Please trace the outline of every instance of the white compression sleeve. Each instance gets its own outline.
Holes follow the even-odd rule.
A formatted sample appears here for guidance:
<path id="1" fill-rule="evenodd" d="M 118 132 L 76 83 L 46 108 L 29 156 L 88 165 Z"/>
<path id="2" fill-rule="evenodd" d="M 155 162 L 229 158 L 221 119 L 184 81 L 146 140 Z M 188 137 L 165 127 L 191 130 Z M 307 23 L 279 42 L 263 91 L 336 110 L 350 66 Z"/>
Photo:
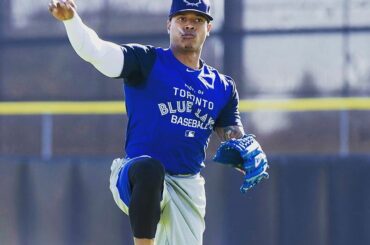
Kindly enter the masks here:
<path id="1" fill-rule="evenodd" d="M 91 63 L 98 70 L 105 75 L 109 77 L 118 77 L 121 73 L 123 68 L 124 60 L 124 56 L 120 46 L 111 42 L 105 41 L 99 38 L 95 31 L 86 26 L 82 21 L 78 14 L 75 11 L 74 17 L 71 19 L 63 22 L 66 28 L 67 34 L 72 46 L 76 52 L 80 57 L 86 61 Z"/>

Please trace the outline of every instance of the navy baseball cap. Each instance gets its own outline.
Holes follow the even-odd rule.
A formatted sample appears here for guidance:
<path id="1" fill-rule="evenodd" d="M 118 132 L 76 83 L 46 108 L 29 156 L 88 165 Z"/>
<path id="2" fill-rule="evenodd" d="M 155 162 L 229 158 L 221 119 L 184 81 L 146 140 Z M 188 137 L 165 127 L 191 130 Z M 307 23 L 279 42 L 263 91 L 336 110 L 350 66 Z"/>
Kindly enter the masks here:
<path id="1" fill-rule="evenodd" d="M 209 0 L 172 0 L 171 10 L 170 11 L 169 18 L 171 18 L 175 15 L 182 12 L 191 11 L 197 12 L 205 16 L 209 21 L 213 20 L 212 16 L 210 14 L 210 4 Z"/>

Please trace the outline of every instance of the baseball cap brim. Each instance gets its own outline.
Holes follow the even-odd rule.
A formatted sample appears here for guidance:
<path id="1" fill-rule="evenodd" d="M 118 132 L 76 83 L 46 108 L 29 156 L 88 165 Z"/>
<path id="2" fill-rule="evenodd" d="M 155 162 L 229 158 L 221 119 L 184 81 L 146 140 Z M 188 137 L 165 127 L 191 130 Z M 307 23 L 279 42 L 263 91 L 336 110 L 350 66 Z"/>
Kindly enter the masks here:
<path id="1" fill-rule="evenodd" d="M 181 10 L 174 13 L 169 16 L 169 18 L 171 18 L 181 13 L 188 12 L 195 12 L 203 16 L 210 21 L 214 20 L 213 19 L 213 17 L 201 11 L 194 9 L 181 9 Z"/>

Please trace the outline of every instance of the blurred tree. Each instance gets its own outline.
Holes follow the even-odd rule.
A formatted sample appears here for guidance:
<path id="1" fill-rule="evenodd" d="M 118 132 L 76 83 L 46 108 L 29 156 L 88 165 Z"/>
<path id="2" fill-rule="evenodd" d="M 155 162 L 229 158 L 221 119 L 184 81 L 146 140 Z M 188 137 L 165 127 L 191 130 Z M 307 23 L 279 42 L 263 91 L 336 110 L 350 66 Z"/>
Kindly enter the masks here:
<path id="1" fill-rule="evenodd" d="M 290 112 L 285 112 L 283 115 L 286 119 L 287 126 L 275 131 L 267 136 L 268 140 L 265 147 L 267 149 L 271 148 L 275 153 L 298 154 L 318 153 L 319 154 L 337 154 L 339 147 L 339 116 L 338 112 L 329 111 L 294 111 Z M 323 95 L 323 93 L 317 85 L 317 80 L 312 72 L 307 70 L 303 72 L 299 85 L 291 92 L 292 97 L 319 97 Z M 256 131 L 257 136 L 261 134 Z"/>
<path id="2" fill-rule="evenodd" d="M 314 73 L 308 70 L 304 71 L 299 85 L 292 91 L 292 95 L 295 97 L 318 97 L 321 93 L 320 89 L 317 87 L 316 82 L 317 84 L 316 79 Z"/>
<path id="3" fill-rule="evenodd" d="M 9 20 L 10 18 L 10 13 L 11 1 L 9 0 L 2 0 L 0 3 L 0 54 L 3 54 L 3 44 L 5 33 L 5 31 L 10 22 Z M 3 75 L 2 71 L 3 55 L 1 55 L 0 58 L 0 101 L 4 99 L 3 98 L 2 94 L 3 88 L 2 84 L 3 79 L 2 75 Z"/>

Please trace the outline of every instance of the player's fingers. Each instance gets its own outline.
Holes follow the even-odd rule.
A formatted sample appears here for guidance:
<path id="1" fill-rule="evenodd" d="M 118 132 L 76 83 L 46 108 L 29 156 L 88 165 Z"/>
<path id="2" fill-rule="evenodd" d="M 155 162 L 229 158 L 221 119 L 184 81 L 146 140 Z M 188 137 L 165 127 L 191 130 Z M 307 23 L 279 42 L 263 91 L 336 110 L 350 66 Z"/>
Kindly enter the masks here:
<path id="1" fill-rule="evenodd" d="M 70 10 L 75 8 L 75 7 L 72 2 L 68 0 L 64 1 L 65 0 L 58 0 L 61 1 L 60 4 L 60 5 L 62 8 L 62 9 L 66 10 Z"/>
<path id="2" fill-rule="evenodd" d="M 64 9 L 64 10 L 68 8 L 66 4 L 66 1 L 62 0 L 52 0 L 55 1 L 55 6 L 56 4 L 57 8 Z"/>
<path id="3" fill-rule="evenodd" d="M 61 5 L 62 9 L 66 11 L 70 11 L 74 9 L 75 9 L 69 0 L 59 0 L 61 1 Z"/>
<path id="4" fill-rule="evenodd" d="M 60 2 L 58 1 L 56 1 L 55 4 L 56 8 L 59 9 L 61 8 Z"/>
<path id="5" fill-rule="evenodd" d="M 67 3 L 65 1 L 61 1 L 60 4 L 61 8 L 64 10 L 69 10 L 70 8 L 69 4 L 68 6 Z"/>
<path id="6" fill-rule="evenodd" d="M 49 7 L 52 8 L 56 8 L 57 6 L 56 7 L 56 2 L 57 1 L 53 0 L 51 2 L 50 0 Z"/>
<path id="7" fill-rule="evenodd" d="M 53 7 L 51 3 L 49 3 L 48 8 L 49 12 L 52 12 Z"/>
<path id="8" fill-rule="evenodd" d="M 55 2 L 51 2 L 50 4 L 49 2 L 49 11 L 52 13 L 57 12 L 57 6 L 53 3 Z"/>
<path id="9" fill-rule="evenodd" d="M 57 7 L 59 4 L 59 0 L 52 0 L 52 4 Z"/>

